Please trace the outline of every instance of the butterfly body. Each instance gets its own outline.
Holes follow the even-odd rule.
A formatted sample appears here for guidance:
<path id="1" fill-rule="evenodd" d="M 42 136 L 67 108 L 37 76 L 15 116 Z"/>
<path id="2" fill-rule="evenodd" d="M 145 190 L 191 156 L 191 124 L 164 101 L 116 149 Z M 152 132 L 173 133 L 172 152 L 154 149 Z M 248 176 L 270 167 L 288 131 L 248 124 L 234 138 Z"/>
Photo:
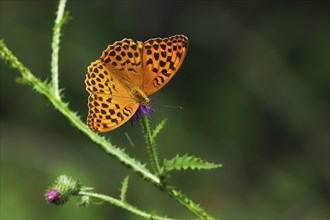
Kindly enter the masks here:
<path id="1" fill-rule="evenodd" d="M 148 97 L 164 86 L 175 74 L 181 65 L 186 54 L 188 43 L 188 39 L 182 35 L 176 35 L 168 38 L 157 38 L 151 39 L 143 43 L 139 41 L 136 42 L 126 38 L 111 45 L 103 52 L 99 60 L 94 61 L 88 68 L 85 82 L 87 91 L 90 93 L 88 107 L 89 105 L 89 112 L 87 124 L 90 129 L 96 132 L 104 132 L 112 130 L 120 126 L 129 120 L 136 112 L 140 105 L 150 107 L 151 103 Z"/>
<path id="2" fill-rule="evenodd" d="M 136 87 L 132 89 L 131 92 L 137 102 L 144 106 L 150 107 L 151 106 L 151 102 L 149 98 L 148 99 L 147 95 L 139 88 Z"/>

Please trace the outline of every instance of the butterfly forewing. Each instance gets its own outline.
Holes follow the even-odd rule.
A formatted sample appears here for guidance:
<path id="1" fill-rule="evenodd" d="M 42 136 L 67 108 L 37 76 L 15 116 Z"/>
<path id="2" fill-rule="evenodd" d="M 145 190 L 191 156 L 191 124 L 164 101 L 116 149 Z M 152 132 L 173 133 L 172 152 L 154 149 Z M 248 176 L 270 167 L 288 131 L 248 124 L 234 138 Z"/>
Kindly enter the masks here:
<path id="1" fill-rule="evenodd" d="M 181 65 L 185 57 L 187 51 L 188 43 L 188 38 L 182 35 L 177 35 L 167 38 L 157 38 L 151 39 L 145 42 L 142 53 L 143 61 L 143 86 L 142 84 L 143 89 L 148 96 L 159 90 L 161 88 L 173 77 Z"/>
<path id="2" fill-rule="evenodd" d="M 116 78 L 123 84 L 130 89 L 135 86 L 141 86 L 142 82 L 142 43 L 138 41 L 136 43 L 131 39 L 126 39 L 126 38 L 121 41 L 118 41 L 108 47 L 103 53 L 100 60 L 104 62 L 105 66 L 111 69 Z"/>

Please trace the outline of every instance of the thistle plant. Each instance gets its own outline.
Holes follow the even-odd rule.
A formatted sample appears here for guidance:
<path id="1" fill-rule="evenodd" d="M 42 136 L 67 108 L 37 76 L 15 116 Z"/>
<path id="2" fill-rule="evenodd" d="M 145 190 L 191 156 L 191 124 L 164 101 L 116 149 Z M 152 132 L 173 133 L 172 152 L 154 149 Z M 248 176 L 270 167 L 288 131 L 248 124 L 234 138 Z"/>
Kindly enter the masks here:
<path id="1" fill-rule="evenodd" d="M 6 45 L 3 39 L 0 40 L 0 58 L 20 73 L 20 81 L 31 86 L 36 92 L 45 96 L 50 103 L 72 123 L 75 128 L 79 130 L 97 146 L 103 151 L 137 174 L 143 179 L 156 187 L 161 191 L 167 194 L 200 219 L 216 219 L 214 217 L 185 195 L 173 185 L 168 184 L 169 174 L 174 171 L 178 171 L 189 169 L 211 169 L 220 167 L 220 164 L 211 163 L 191 155 L 177 155 L 173 158 L 160 160 L 157 150 L 156 137 L 164 127 L 166 123 L 166 119 L 162 121 L 153 129 L 148 118 L 148 113 L 155 110 L 148 107 L 141 106 L 137 114 L 133 118 L 133 120 L 139 120 L 146 144 L 146 148 L 149 154 L 152 171 L 148 169 L 146 164 L 132 157 L 126 153 L 124 149 L 116 146 L 103 136 L 90 130 L 80 118 L 78 114 L 70 109 L 68 102 L 64 102 L 63 90 L 59 88 L 59 75 L 58 66 L 61 30 L 62 26 L 69 20 L 69 13 L 65 10 L 66 0 L 60 0 L 53 30 L 52 46 L 51 77 L 50 81 L 43 81 L 35 76 L 26 66 L 22 64 Z M 54 182 L 45 192 L 45 200 L 49 203 L 57 205 L 63 205 L 72 197 L 79 197 L 78 205 L 84 207 L 91 205 L 98 205 L 108 203 L 126 210 L 140 217 L 151 219 L 172 219 L 176 216 L 170 217 L 162 216 L 141 209 L 127 201 L 126 195 L 129 193 L 129 177 L 127 176 L 122 182 L 119 198 L 114 197 L 99 193 L 93 187 L 85 186 L 79 181 L 65 175 L 60 175 Z"/>

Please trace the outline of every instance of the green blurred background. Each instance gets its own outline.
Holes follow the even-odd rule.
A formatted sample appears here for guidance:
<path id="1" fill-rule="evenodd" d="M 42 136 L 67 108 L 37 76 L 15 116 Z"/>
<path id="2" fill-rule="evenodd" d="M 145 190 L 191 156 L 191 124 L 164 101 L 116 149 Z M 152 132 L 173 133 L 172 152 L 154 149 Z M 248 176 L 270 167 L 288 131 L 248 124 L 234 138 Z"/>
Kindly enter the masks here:
<path id="1" fill-rule="evenodd" d="M 84 82 L 87 66 L 99 57 L 107 45 L 126 37 L 144 41 L 152 37 L 166 37 L 176 34 L 184 34 L 191 40 L 186 58 L 176 77 L 153 97 L 156 112 L 152 114 L 152 125 L 158 124 L 165 116 L 169 119 L 158 140 L 160 156 L 170 158 L 178 154 L 189 153 L 214 162 L 223 164 L 223 168 L 207 171 L 185 171 L 173 174 L 171 181 L 214 216 L 223 219 L 329 219 L 329 27 L 329 2 L 313 2 L 213 1 L 176 2 L 172 1 L 69 1 L 67 7 L 72 18 L 63 29 L 60 54 L 60 86 L 65 89 L 65 97 L 74 111 L 78 111 L 85 121 L 87 114 L 87 95 Z M 43 193 L 47 186 L 60 174 L 66 174 L 78 179 L 85 185 L 95 187 L 98 192 L 115 196 L 119 194 L 120 183 L 125 176 L 130 175 L 130 186 L 128 190 L 128 200 L 140 208 L 179 218 L 190 219 L 194 217 L 176 202 L 131 172 L 117 161 L 106 155 L 78 131 L 42 96 L 36 93 L 28 86 L 15 83 L 16 77 L 20 75 L 1 60 L 1 219 L 133 219 L 137 217 L 108 204 L 86 208 L 77 208 L 74 199 L 62 207 L 55 207 L 44 202 Z M 13 1 L 1 0 L 1 37 L 17 57 L 35 74 L 43 80 L 50 78 L 51 31 L 57 7 L 57 1 Z M 127 125 L 106 134 L 118 146 L 125 147 L 131 155 L 143 161 L 149 162 L 139 126 Z M 183 110 L 167 108 L 163 105 L 182 106 Z M 125 133 L 134 141 L 135 147 L 130 146 Z"/>

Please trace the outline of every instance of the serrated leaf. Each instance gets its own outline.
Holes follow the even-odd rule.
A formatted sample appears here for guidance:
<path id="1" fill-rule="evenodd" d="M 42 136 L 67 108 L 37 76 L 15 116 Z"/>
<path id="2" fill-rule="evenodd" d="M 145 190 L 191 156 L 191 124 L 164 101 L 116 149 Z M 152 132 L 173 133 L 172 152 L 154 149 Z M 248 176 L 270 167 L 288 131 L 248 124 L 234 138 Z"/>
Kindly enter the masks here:
<path id="1" fill-rule="evenodd" d="M 163 173 L 167 173 L 173 170 L 192 169 L 192 170 L 197 169 L 199 170 L 204 169 L 212 169 L 216 168 L 221 167 L 221 164 L 217 164 L 208 162 L 199 158 L 192 156 L 185 155 L 183 156 L 176 155 L 175 157 L 169 160 L 164 159 L 164 162 Z"/>
<path id="2" fill-rule="evenodd" d="M 15 79 L 16 83 L 24 85 L 24 84 L 28 84 L 32 83 L 25 78 L 23 77 L 16 77 L 16 81 Z"/>
<path id="3" fill-rule="evenodd" d="M 123 180 L 120 192 L 120 197 L 121 201 L 126 202 L 126 195 L 128 186 L 129 176 L 128 176 Z"/>
<path id="4" fill-rule="evenodd" d="M 78 206 L 81 207 L 89 207 L 89 206 L 91 202 L 90 197 L 88 196 L 83 195 L 85 196 L 81 196 L 77 203 Z"/>
<path id="5" fill-rule="evenodd" d="M 153 131 L 151 137 L 153 139 L 155 139 L 156 138 L 158 134 L 164 126 L 166 124 L 167 120 L 167 118 L 166 118 L 162 120 L 156 127 Z"/>

